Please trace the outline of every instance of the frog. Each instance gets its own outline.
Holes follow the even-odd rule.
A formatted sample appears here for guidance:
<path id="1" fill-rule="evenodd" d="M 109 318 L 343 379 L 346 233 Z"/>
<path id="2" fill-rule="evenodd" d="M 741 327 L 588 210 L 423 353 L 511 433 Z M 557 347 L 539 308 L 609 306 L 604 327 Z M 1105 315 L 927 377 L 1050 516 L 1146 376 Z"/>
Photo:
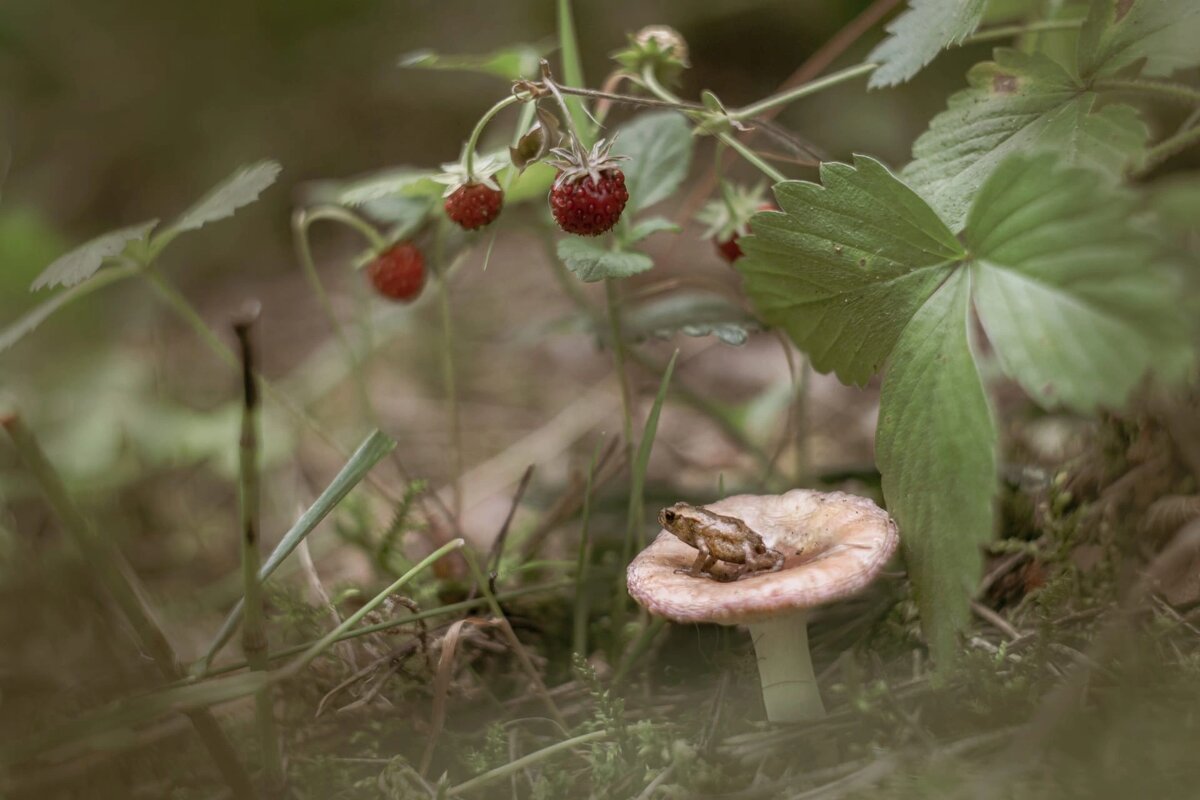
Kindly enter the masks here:
<path id="1" fill-rule="evenodd" d="M 784 564 L 784 554 L 766 546 L 762 537 L 739 518 L 718 513 L 682 502 L 678 502 L 660 511 L 658 519 L 664 529 L 699 551 L 690 569 L 677 569 L 676 573 L 688 574 L 695 577 L 706 576 L 715 580 L 734 581 L 746 576 L 781 570 Z M 737 565 L 730 577 L 720 577 L 712 571 L 718 561 Z"/>

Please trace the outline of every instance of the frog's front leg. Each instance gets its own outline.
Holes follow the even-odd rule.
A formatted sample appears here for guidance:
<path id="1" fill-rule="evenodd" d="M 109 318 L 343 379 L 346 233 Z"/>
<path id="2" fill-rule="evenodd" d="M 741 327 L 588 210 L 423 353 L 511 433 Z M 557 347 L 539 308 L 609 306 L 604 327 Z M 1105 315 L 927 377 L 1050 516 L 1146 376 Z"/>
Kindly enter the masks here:
<path id="1" fill-rule="evenodd" d="M 676 569 L 675 574 L 686 574 L 694 577 L 698 577 L 708 572 L 716 561 L 705 542 L 701 541 L 697 544 L 698 555 L 692 565 L 689 569 Z"/>

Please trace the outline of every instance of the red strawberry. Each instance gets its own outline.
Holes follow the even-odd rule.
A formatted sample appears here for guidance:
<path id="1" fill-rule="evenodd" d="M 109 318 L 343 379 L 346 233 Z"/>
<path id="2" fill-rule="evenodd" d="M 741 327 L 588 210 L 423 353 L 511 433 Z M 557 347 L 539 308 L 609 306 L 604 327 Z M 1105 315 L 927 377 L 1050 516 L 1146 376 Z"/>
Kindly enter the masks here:
<path id="1" fill-rule="evenodd" d="M 382 295 L 390 299 L 405 302 L 411 301 L 419 295 L 424 284 L 425 277 L 424 258 L 419 248 L 410 241 L 402 241 L 379 254 L 367 267 L 367 275 L 374 288 Z"/>
<path id="2" fill-rule="evenodd" d="M 558 157 L 549 162 L 560 170 L 549 194 L 549 204 L 559 227 L 566 232 L 586 236 L 599 235 L 613 228 L 618 221 L 629 198 L 624 175 L 615 164 L 625 157 L 609 155 L 612 143 L 601 140 L 589 154 L 575 145 L 571 149 L 557 148 L 551 152 Z"/>
<path id="3" fill-rule="evenodd" d="M 750 231 L 749 220 L 756 211 L 776 210 L 775 204 L 763 201 L 763 190 L 761 186 L 753 189 L 722 185 L 722 199 L 711 201 L 696 218 L 708 226 L 704 235 L 710 238 L 722 258 L 731 264 L 743 256 L 743 252 L 738 242 L 741 237 Z"/>
<path id="4" fill-rule="evenodd" d="M 719 253 L 727 262 L 732 263 L 743 256 L 743 252 L 738 242 L 742 235 L 735 231 L 726 238 L 714 237 L 713 242 Z M 775 206 L 770 203 L 763 203 L 757 207 L 757 211 L 767 211 L 776 210 Z M 751 232 L 748 221 L 745 225 L 746 231 Z"/>
<path id="5" fill-rule="evenodd" d="M 465 230 L 475 230 L 487 225 L 496 219 L 501 210 L 503 202 L 503 192 L 485 184 L 472 182 L 461 185 L 445 198 L 444 207 L 448 217 Z"/>

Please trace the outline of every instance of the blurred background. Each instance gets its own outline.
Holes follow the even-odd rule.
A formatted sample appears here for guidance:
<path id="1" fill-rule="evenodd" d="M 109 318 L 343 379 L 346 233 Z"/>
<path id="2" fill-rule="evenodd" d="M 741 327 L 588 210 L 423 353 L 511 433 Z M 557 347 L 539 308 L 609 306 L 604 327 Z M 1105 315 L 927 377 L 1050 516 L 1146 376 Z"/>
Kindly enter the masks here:
<path id="1" fill-rule="evenodd" d="M 198 4 L 147 0 L 5 0 L 0 6 L 0 143 L 11 149 L 11 165 L 0 189 L 0 325 L 43 301 L 27 286 L 54 258 L 98 234 L 150 218 L 169 219 L 240 165 L 272 157 L 284 171 L 258 203 L 173 245 L 159 265 L 228 344 L 230 320 L 250 297 L 263 303 L 259 347 L 264 373 L 319 419 L 344 451 L 368 430 L 325 316 L 295 261 L 290 219 L 318 183 L 396 166 L 432 167 L 455 159 L 480 114 L 511 90 L 499 76 L 400 68 L 401 57 L 425 48 L 446 55 L 484 54 L 520 42 L 545 52 L 554 64 L 555 4 L 550 0 L 211 0 Z M 162 613 L 187 657 L 194 657 L 236 595 L 236 377 L 143 283 L 129 281 L 96 293 L 55 316 L 0 358 L 0 388 L 13 394 L 99 527 L 117 540 L 161 602 Z M 526 464 L 538 464 L 522 513 L 547 510 L 578 477 L 600 433 L 620 430 L 620 403 L 609 354 L 588 331 L 551 272 L 546 239 L 530 224 L 546 214 L 536 201 L 497 222 L 494 251 L 482 233 L 452 280 L 453 353 L 463 418 L 464 533 L 483 546 L 496 534 Z M 80 556 L 59 544 L 54 519 L 8 450 L 0 453 L 0 695 L 0 734 L 51 722 L 140 686 L 145 665 L 129 664 L 129 643 L 109 636 Z M 877 388 L 852 389 L 810 372 L 774 334 L 760 332 L 740 348 L 684 336 L 642 347 L 649 365 L 634 372 L 643 413 L 675 346 L 682 349 L 675 387 L 707 401 L 746 430 L 752 446 L 799 477 L 877 495 L 872 447 Z M 870 4 L 865 0 L 611 0 L 574 3 L 586 77 L 596 87 L 629 32 L 654 22 L 675 26 L 689 42 L 692 59 L 679 93 L 691 99 L 707 88 L 732 106 L 770 95 L 820 46 Z M 316 260 L 339 318 L 376 343 L 370 373 L 375 403 L 409 473 L 442 490 L 454 479 L 435 303 L 395 309 L 371 298 L 353 263 L 363 243 L 343 230 L 315 228 Z M 776 120 L 837 161 L 861 151 L 898 168 L 908 161 L 912 143 L 990 45 L 952 49 L 903 88 L 870 92 L 854 81 L 790 106 Z M 671 403 L 664 412 L 650 470 L 647 506 L 756 479 L 763 465 L 691 402 Z M 269 547 L 345 461 L 323 441 L 269 410 L 266 420 L 265 537 Z M 712 162 L 712 144 L 699 142 L 689 184 L 660 211 L 686 227 L 681 235 L 650 240 L 657 268 L 625 284 L 631 298 L 681 286 L 706 286 L 737 298 L 739 281 L 690 219 L 699 205 L 691 190 Z M 373 567 L 353 545 L 357 522 L 387 518 L 387 508 L 350 503 L 318 556 L 329 585 L 352 593 Z M 1087 425 L 1059 419 L 1042 433 L 1049 460 L 1079 452 Z M 600 526 L 619 538 L 626 501 L 622 479 L 600 501 Z M 876 25 L 831 67 L 858 63 L 884 34 Z M 486 136 L 489 149 L 507 143 L 515 117 L 502 116 Z M 1155 107 L 1161 129 L 1177 124 L 1184 111 Z M 1171 162 L 1171 170 L 1200 167 L 1196 150 Z M 759 176 L 736 162 L 727 174 L 748 184 Z M 1001 406 L 1024 407 L 1024 398 L 1000 387 Z M 383 464 L 378 480 L 399 485 L 395 464 Z M 815 178 L 812 167 L 784 165 L 790 177 Z M 551 537 L 545 544 L 550 556 L 574 555 Z M 589 285 L 578 290 L 598 303 L 603 297 Z"/>

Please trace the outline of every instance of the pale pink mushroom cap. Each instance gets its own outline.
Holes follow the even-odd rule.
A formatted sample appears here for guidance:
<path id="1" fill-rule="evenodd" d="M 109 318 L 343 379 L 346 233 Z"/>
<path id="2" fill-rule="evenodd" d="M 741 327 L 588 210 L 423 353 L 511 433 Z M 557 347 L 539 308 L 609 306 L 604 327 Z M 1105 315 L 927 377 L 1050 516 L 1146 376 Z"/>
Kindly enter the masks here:
<path id="1" fill-rule="evenodd" d="M 764 572 L 727 582 L 675 572 L 691 568 L 698 551 L 665 530 L 630 563 L 627 574 L 628 591 L 634 599 L 652 613 L 678 623 L 744 624 L 764 621 L 845 598 L 856 593 L 871 583 L 894 553 L 899 541 L 897 527 L 889 515 L 869 499 L 840 492 L 826 493 L 798 488 L 781 495 L 734 495 L 704 507 L 710 511 L 739 518 L 762 537 L 767 546 L 785 554 L 784 568 L 776 572 Z M 713 569 L 718 572 L 730 568 L 722 562 Z"/>

